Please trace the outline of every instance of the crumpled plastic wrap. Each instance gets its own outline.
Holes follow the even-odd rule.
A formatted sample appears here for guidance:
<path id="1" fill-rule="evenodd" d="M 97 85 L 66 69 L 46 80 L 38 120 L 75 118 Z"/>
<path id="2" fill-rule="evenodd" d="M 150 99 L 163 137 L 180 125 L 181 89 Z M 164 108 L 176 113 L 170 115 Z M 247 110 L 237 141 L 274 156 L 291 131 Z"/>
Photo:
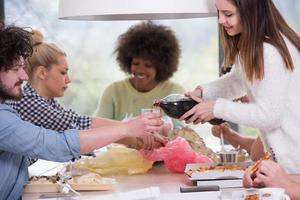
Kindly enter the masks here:
<path id="1" fill-rule="evenodd" d="M 181 137 L 185 139 L 189 144 L 194 151 L 200 153 L 198 154 L 204 155 L 208 157 L 214 162 L 219 163 L 220 161 L 218 154 L 213 151 L 212 150 L 212 149 L 207 146 L 204 140 L 196 131 L 191 128 L 187 127 L 185 127 L 178 129 L 174 129 L 174 130 L 169 132 L 168 138 L 171 140 L 173 140 L 177 138 L 177 137 Z"/>
<path id="2" fill-rule="evenodd" d="M 180 137 L 177 137 L 176 139 L 169 142 L 163 147 L 150 151 L 145 150 L 141 150 L 141 152 L 147 160 L 148 159 L 154 161 L 164 161 L 164 162 L 166 166 L 171 172 L 176 173 L 183 173 L 187 164 L 190 163 L 211 163 L 212 161 L 207 156 L 199 154 L 192 149 L 189 144 L 186 140 Z"/>
<path id="3" fill-rule="evenodd" d="M 103 175 L 122 174 L 126 174 L 130 175 L 135 174 L 141 174 L 145 173 L 152 168 L 153 162 L 144 158 L 139 151 L 120 146 L 110 148 L 107 152 L 100 155 L 95 158 L 84 158 L 77 161 L 73 165 L 73 169 L 80 170 L 85 170 Z"/>

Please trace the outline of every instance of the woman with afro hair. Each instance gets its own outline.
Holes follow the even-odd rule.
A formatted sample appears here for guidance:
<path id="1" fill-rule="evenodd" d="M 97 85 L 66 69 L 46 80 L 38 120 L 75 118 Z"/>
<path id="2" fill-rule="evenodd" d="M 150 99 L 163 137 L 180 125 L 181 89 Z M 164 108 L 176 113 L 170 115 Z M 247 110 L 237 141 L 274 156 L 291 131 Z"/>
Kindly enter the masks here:
<path id="1" fill-rule="evenodd" d="M 156 24 L 150 21 L 142 22 L 129 28 L 126 32 L 119 36 L 115 50 L 116 59 L 122 71 L 129 75 L 126 79 L 119 81 L 113 83 L 106 88 L 101 99 L 96 112 L 96 116 L 118 120 L 122 120 L 127 116 L 139 116 L 142 108 L 151 108 L 155 99 L 159 99 L 173 93 L 184 93 L 184 88 L 178 84 L 169 80 L 177 70 L 181 51 L 178 41 L 173 31 L 169 28 L 165 26 Z"/>

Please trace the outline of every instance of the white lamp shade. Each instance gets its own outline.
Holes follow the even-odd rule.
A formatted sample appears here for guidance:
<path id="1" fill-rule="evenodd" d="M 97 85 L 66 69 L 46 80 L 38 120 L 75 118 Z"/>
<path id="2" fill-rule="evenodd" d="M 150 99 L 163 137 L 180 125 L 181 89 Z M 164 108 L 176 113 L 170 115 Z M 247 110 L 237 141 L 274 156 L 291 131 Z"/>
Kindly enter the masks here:
<path id="1" fill-rule="evenodd" d="M 204 17 L 216 16 L 217 12 L 213 0 L 59 0 L 59 19 L 80 20 L 145 20 L 168 19 L 199 18 Z"/>

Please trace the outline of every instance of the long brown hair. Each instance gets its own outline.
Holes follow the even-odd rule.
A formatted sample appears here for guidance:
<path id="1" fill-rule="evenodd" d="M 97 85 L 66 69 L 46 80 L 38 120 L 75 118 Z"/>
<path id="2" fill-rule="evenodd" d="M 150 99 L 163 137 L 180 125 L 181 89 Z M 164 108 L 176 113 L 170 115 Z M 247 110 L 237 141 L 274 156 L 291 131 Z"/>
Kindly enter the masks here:
<path id="1" fill-rule="evenodd" d="M 300 51 L 300 38 L 295 31 L 291 29 L 271 0 L 231 0 L 238 9 L 240 14 L 242 28 L 243 32 L 235 36 L 229 36 L 220 24 L 220 32 L 225 54 L 224 65 L 225 68 L 229 67 L 236 62 L 238 54 L 244 67 L 247 79 L 252 82 L 255 80 L 262 80 L 264 76 L 264 66 L 263 43 L 267 42 L 276 47 L 283 59 L 286 69 L 292 71 L 294 67 L 292 59 L 284 40 L 283 35 Z"/>

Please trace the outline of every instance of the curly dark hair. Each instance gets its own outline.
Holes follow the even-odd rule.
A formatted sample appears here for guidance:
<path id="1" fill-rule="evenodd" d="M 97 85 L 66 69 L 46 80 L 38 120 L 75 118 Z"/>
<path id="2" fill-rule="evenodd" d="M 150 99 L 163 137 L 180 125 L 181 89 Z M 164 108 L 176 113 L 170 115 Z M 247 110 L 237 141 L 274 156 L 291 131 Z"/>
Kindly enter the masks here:
<path id="1" fill-rule="evenodd" d="M 114 53 L 116 53 L 116 59 L 119 64 L 120 68 L 126 73 L 131 74 L 131 65 L 133 58 L 138 58 L 147 60 L 151 61 L 157 72 L 156 79 L 157 82 L 162 82 L 170 78 L 176 72 L 178 68 L 179 58 L 181 52 L 179 44 L 177 39 L 174 33 L 171 29 L 167 27 L 162 25 L 158 25 L 150 21 L 146 21 L 134 26 L 130 27 L 127 32 L 119 36 L 117 45 L 115 49 Z"/>
<path id="2" fill-rule="evenodd" d="M 14 66 L 15 62 L 19 60 L 21 56 L 25 59 L 31 55 L 33 50 L 32 49 L 31 32 L 25 30 L 19 27 L 13 26 L 5 26 L 5 24 L 1 23 L 0 24 L 0 71 L 4 70 L 6 71 L 10 69 Z"/>

